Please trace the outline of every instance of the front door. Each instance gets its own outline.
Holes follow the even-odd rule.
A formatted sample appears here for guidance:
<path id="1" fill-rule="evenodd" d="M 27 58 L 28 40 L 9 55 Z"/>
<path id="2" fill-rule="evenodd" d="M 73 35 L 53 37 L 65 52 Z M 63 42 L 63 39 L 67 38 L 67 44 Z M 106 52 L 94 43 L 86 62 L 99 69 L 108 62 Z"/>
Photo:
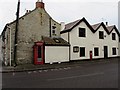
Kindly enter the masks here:
<path id="1" fill-rule="evenodd" d="M 104 46 L 104 58 L 108 58 L 108 47 L 106 46 Z"/>

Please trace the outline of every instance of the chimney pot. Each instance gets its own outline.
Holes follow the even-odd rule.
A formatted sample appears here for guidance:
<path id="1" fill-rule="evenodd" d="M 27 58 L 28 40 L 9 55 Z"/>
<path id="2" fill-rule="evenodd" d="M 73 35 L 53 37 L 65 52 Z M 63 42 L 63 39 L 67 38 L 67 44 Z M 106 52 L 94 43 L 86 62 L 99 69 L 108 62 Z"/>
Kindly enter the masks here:
<path id="1" fill-rule="evenodd" d="M 106 22 L 106 26 L 108 26 L 108 22 Z"/>
<path id="2" fill-rule="evenodd" d="M 44 4 L 41 0 L 41 2 L 38 0 L 36 3 L 36 8 L 43 8 L 44 10 Z"/>
<path id="3" fill-rule="evenodd" d="M 61 22 L 61 30 L 62 32 L 65 28 L 65 22 Z"/>

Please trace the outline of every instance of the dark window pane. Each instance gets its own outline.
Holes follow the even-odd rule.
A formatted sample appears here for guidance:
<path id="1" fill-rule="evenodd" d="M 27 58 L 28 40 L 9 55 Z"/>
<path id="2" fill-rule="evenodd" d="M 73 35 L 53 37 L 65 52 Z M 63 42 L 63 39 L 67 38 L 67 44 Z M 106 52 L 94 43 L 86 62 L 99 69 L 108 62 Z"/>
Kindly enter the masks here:
<path id="1" fill-rule="evenodd" d="M 73 48 L 73 52 L 79 52 L 79 47 L 78 46 L 74 46 Z"/>
<path id="2" fill-rule="evenodd" d="M 114 33 L 112 33 L 112 40 L 116 40 L 116 34 Z"/>
<path id="3" fill-rule="evenodd" d="M 112 48 L 112 52 L 114 53 L 111 54 L 116 55 L 117 53 L 116 52 L 116 48 Z"/>
<path id="4" fill-rule="evenodd" d="M 38 58 L 41 58 L 41 46 L 38 46 Z"/>
<path id="5" fill-rule="evenodd" d="M 85 28 L 79 28 L 79 37 L 86 37 L 86 32 Z"/>
<path id="6" fill-rule="evenodd" d="M 85 47 L 80 47 L 80 57 L 84 57 L 85 55 Z"/>
<path id="7" fill-rule="evenodd" d="M 55 30 L 52 30 L 52 33 L 55 34 Z"/>
<path id="8" fill-rule="evenodd" d="M 94 56 L 99 56 L 99 48 L 94 48 Z"/>
<path id="9" fill-rule="evenodd" d="M 103 31 L 99 31 L 99 39 L 104 39 L 104 32 Z"/>

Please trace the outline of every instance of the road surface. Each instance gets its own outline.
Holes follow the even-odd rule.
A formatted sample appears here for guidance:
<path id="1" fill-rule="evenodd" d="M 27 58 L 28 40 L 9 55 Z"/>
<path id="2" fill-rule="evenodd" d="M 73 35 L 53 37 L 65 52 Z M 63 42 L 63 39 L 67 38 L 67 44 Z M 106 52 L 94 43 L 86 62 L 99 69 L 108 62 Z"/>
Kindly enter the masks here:
<path id="1" fill-rule="evenodd" d="M 3 89 L 4 88 L 118 88 L 118 61 L 117 59 L 111 60 L 107 59 L 109 60 L 104 60 L 97 62 L 99 61 L 92 61 L 92 63 L 86 61 L 86 63 L 83 63 L 79 65 L 74 67 L 70 67 L 55 69 L 43 70 L 31 71 L 25 72 L 7 73 L 3 73 L 2 82 Z"/>

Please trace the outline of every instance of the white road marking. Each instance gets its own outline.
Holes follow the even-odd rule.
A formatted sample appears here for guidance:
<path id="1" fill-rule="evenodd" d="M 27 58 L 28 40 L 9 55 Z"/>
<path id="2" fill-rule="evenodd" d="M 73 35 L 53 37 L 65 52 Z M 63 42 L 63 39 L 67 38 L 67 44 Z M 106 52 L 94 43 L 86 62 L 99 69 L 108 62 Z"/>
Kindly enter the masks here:
<path id="1" fill-rule="evenodd" d="M 67 67 L 67 69 L 72 69 L 69 67 Z"/>
<path id="2" fill-rule="evenodd" d="M 59 69 L 54 69 L 54 71 L 57 71 Z"/>
<path id="3" fill-rule="evenodd" d="M 57 71 L 59 69 L 51 69 L 51 71 Z"/>
<path id="4" fill-rule="evenodd" d="M 15 73 L 13 71 L 12 75 L 15 76 Z"/>
<path id="5" fill-rule="evenodd" d="M 64 70 L 67 70 L 67 68 L 64 68 Z"/>
<path id="6" fill-rule="evenodd" d="M 37 73 L 37 71 L 33 71 L 33 73 Z"/>
<path id="7" fill-rule="evenodd" d="M 44 70 L 44 72 L 48 72 L 48 70 Z"/>
<path id="8" fill-rule="evenodd" d="M 83 75 L 77 76 L 65 77 L 61 78 L 49 79 L 47 80 L 49 81 L 60 80 L 69 79 L 82 77 L 94 76 L 99 75 L 103 75 L 105 73 L 102 72 L 100 73 L 96 73 Z"/>
<path id="9" fill-rule="evenodd" d="M 54 71 L 54 69 L 51 69 L 51 71 Z"/>
<path id="10" fill-rule="evenodd" d="M 42 70 L 39 70 L 39 72 L 42 72 Z"/>
<path id="11" fill-rule="evenodd" d="M 28 74 L 31 74 L 33 72 L 28 72 Z"/>
<path id="12" fill-rule="evenodd" d="M 59 68 L 59 70 L 64 70 L 61 68 Z"/>

